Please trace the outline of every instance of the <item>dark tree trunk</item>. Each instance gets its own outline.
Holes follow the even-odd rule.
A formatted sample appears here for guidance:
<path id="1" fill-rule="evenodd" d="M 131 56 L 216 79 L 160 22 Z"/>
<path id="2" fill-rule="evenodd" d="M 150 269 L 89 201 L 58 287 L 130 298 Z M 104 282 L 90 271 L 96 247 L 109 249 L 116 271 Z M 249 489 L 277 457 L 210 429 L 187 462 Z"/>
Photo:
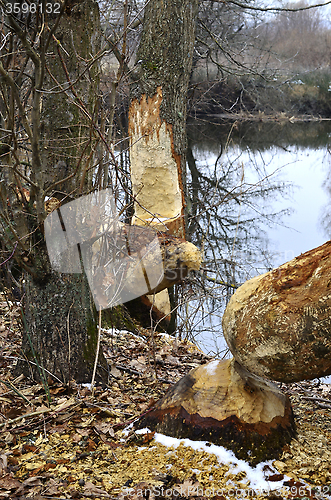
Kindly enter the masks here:
<path id="1" fill-rule="evenodd" d="M 39 128 L 36 132 L 39 142 L 41 166 L 33 171 L 37 189 L 31 190 L 30 216 L 29 223 L 33 250 L 29 255 L 28 264 L 33 274 L 26 275 L 26 285 L 24 311 L 27 327 L 24 331 L 22 349 L 25 357 L 34 364 L 36 356 L 40 365 L 64 382 L 74 379 L 78 382 L 91 382 L 97 339 L 96 312 L 85 274 L 61 274 L 51 269 L 42 232 L 37 226 L 33 201 L 37 200 L 37 214 L 39 222 L 44 218 L 39 216 L 44 209 L 44 196 L 55 196 L 65 203 L 90 188 L 90 180 L 86 174 L 93 156 L 93 126 L 88 116 L 92 116 L 98 99 L 98 65 L 90 65 L 87 72 L 87 62 L 99 51 L 100 33 L 98 4 L 93 0 L 83 0 L 76 3 L 64 13 L 47 50 L 45 75 L 42 87 L 51 90 L 43 94 Z M 38 378 L 36 366 L 21 361 L 16 369 L 28 376 L 32 373 Z M 102 368 L 98 375 L 99 380 L 107 381 L 107 370 Z M 54 25 L 57 17 L 48 17 L 49 28 Z M 105 360 L 101 356 L 100 361 L 106 367 Z M 62 90 L 69 88 L 69 95 Z"/>
<path id="2" fill-rule="evenodd" d="M 74 197 L 87 189 L 91 178 L 91 169 L 88 178 L 86 172 L 93 159 L 92 153 L 94 144 L 91 121 L 87 115 L 93 116 L 98 103 L 99 69 L 98 64 L 88 65 L 92 57 L 97 54 L 100 49 L 101 34 L 98 4 L 93 0 L 80 0 L 67 9 L 56 30 L 55 36 L 50 45 L 44 87 L 55 91 L 43 94 L 43 104 L 41 116 L 41 147 L 45 188 L 68 177 L 77 170 L 77 174 L 54 187 L 54 191 L 64 192 Z M 56 18 L 49 20 L 50 27 L 56 22 Z M 60 91 L 69 87 L 69 92 Z"/>
<path id="3" fill-rule="evenodd" d="M 22 347 L 25 357 L 33 363 L 21 363 L 20 367 L 26 375 L 32 374 L 35 378 L 39 378 L 37 364 L 47 370 L 46 378 L 50 377 L 50 373 L 66 384 L 73 379 L 79 382 L 90 382 L 95 358 L 95 349 L 97 337 L 96 312 L 87 279 L 85 274 L 63 274 L 52 270 L 49 266 L 46 248 L 39 248 L 38 264 L 44 268 L 39 270 L 38 281 L 31 276 L 26 277 L 26 296 L 24 312 L 27 328 L 24 332 Z M 98 380 L 107 380 L 107 372 L 105 359 L 100 357 L 99 361 Z"/>

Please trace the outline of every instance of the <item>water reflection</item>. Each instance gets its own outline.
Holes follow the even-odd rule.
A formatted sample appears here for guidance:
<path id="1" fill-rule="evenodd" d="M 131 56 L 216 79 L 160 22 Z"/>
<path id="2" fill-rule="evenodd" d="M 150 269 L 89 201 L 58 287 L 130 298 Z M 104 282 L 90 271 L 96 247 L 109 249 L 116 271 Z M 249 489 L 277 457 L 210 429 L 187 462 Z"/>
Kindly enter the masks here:
<path id="1" fill-rule="evenodd" d="M 195 122 L 189 126 L 188 183 L 189 205 L 188 226 L 192 241 L 204 248 L 203 277 L 197 279 L 196 287 L 199 297 L 182 311 L 183 335 L 198 337 L 206 351 L 222 356 L 226 350 L 221 331 L 221 320 L 225 306 L 234 289 L 242 282 L 257 274 L 262 273 L 325 241 L 330 233 L 330 220 L 331 178 L 329 174 L 329 147 L 331 128 L 330 122 L 298 123 L 235 123 L 218 125 Z"/>
<path id="2" fill-rule="evenodd" d="M 326 179 L 323 184 L 324 190 L 327 196 L 328 200 L 326 204 L 324 205 L 323 210 L 321 217 L 321 226 L 327 239 L 331 239 L 331 169 L 328 167 Z M 328 154 L 330 157 L 331 150 L 328 145 Z"/>
<path id="3" fill-rule="evenodd" d="M 298 148 L 306 148 L 317 149 L 326 147 L 330 144 L 331 130 L 331 124 L 329 121 L 311 122 L 299 122 L 291 123 L 288 121 L 256 122 L 227 122 L 216 124 L 206 120 L 193 120 L 188 125 L 188 134 L 191 141 L 197 146 L 215 153 L 219 152 L 220 146 L 224 149 L 226 144 L 230 141 L 232 145 L 238 145 L 242 149 L 248 148 L 252 151 L 265 151 L 274 146 L 284 150 L 290 146 L 294 146 Z"/>

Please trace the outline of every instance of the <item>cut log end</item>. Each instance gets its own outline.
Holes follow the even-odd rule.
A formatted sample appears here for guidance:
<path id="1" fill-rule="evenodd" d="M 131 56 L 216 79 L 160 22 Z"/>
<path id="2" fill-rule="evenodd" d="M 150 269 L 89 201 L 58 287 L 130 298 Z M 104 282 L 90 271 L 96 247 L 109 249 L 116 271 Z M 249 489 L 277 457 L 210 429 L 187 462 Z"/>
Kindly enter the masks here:
<path id="1" fill-rule="evenodd" d="M 137 425 L 138 428 L 148 427 L 153 430 L 178 438 L 189 438 L 195 440 L 205 440 L 232 450 L 238 458 L 246 460 L 253 465 L 257 463 L 280 455 L 284 447 L 295 434 L 294 419 L 289 399 L 273 384 L 249 373 L 233 360 L 222 360 L 209 363 L 193 370 L 170 389 L 148 414 L 141 419 Z"/>
<path id="2" fill-rule="evenodd" d="M 330 290 L 331 276 L 331 240 L 324 244 L 303 254 L 273 270 L 250 280 L 237 289 L 228 304 L 222 320 L 224 337 L 233 355 L 240 364 L 256 375 L 287 383 L 331 375 L 331 294 Z"/>

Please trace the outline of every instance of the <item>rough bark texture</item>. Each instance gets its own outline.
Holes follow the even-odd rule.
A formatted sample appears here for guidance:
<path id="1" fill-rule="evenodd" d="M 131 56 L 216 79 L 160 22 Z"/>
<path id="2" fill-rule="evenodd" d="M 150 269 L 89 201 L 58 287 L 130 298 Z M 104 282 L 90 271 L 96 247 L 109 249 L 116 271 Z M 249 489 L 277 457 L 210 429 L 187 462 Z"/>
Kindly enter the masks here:
<path id="1" fill-rule="evenodd" d="M 55 93 L 44 93 L 41 120 L 41 144 L 43 167 L 43 181 L 46 187 L 53 183 L 65 178 L 77 170 L 77 175 L 57 186 L 57 190 L 68 193 L 79 190 L 82 178 L 86 173 L 92 159 L 90 155 L 93 145 L 91 141 L 91 123 L 87 116 L 82 111 L 83 107 L 92 116 L 98 100 L 98 91 L 99 69 L 98 64 L 90 65 L 88 72 L 85 65 L 100 49 L 101 34 L 98 5 L 94 0 L 80 0 L 67 9 L 56 30 L 55 37 L 50 44 L 49 55 L 47 62 L 48 70 L 45 75 L 44 88 L 55 90 Z M 58 91 L 68 88 L 69 82 L 74 84 L 69 94 Z M 51 27 L 56 20 L 56 15 L 53 19 L 48 19 Z M 86 187 L 87 178 L 81 187 Z"/>
<path id="2" fill-rule="evenodd" d="M 31 251 L 26 260 L 34 275 L 26 275 L 25 314 L 29 332 L 24 331 L 22 348 L 25 358 L 34 361 L 28 336 L 28 332 L 38 360 L 45 368 L 65 382 L 73 378 L 78 382 L 91 381 L 97 336 L 95 310 L 85 275 L 61 274 L 51 270 L 42 232 L 36 225 L 35 211 L 33 203 L 37 191 L 39 198 L 44 196 L 45 191 L 51 184 L 74 174 L 70 179 L 55 186 L 54 190 L 61 199 L 67 193 L 74 197 L 82 189 L 88 188 L 88 179 L 85 175 L 91 159 L 92 145 L 89 141 L 91 136 L 90 131 L 92 127 L 85 115 L 79 110 L 84 108 L 92 115 L 97 100 L 98 74 L 97 65 L 84 72 L 86 68 L 84 61 L 90 60 L 97 53 L 100 38 L 99 12 L 97 3 L 93 0 L 81 0 L 67 8 L 65 13 L 61 19 L 47 52 L 45 78 L 42 88 L 54 90 L 43 95 L 38 134 L 41 154 L 41 168 L 35 171 L 33 178 L 39 189 L 31 189 L 31 196 L 29 225 Z M 21 362 L 16 369 L 30 376 L 31 371 L 27 363 Z M 49 14 L 48 25 L 53 26 L 56 21 L 56 16 Z M 101 371 L 98 378 L 107 381 L 107 371 Z M 69 89 L 69 96 L 62 92 L 64 88 Z M 52 196 L 53 190 L 45 194 Z M 71 88 L 68 83 L 75 83 Z M 34 368 L 33 374 L 38 375 Z"/>
<path id="3" fill-rule="evenodd" d="M 43 269 L 39 275 L 43 276 L 43 280 L 36 281 L 29 275 L 26 279 L 26 297 L 24 311 L 28 331 L 24 331 L 22 346 L 25 358 L 33 363 L 36 363 L 36 356 L 39 364 L 66 384 L 73 379 L 80 383 L 90 382 L 93 368 L 97 335 L 96 318 L 96 313 L 93 301 L 85 274 L 63 274 L 51 270 L 48 261 L 47 250 L 39 248 L 38 263 Z M 37 380 L 39 376 L 37 366 L 22 362 L 18 366 L 16 372 L 23 372 L 28 376 L 32 374 Z M 97 379 L 105 382 L 109 379 L 104 358 L 100 355 L 99 362 L 103 367 L 99 369 Z M 50 376 L 46 371 L 46 379 Z M 32 342 L 34 354 L 31 347 Z"/>
<path id="4" fill-rule="evenodd" d="M 133 75 L 129 113 L 130 158 L 132 186 L 135 199 L 133 223 L 138 225 L 153 224 L 161 231 L 167 231 L 176 236 L 185 237 L 185 224 L 184 220 L 185 196 L 186 106 L 188 85 L 191 72 L 195 35 L 196 20 L 198 11 L 198 0 L 153 0 L 147 3 L 144 14 L 143 31 L 137 55 L 137 65 Z M 161 296 L 156 295 L 151 304 L 157 315 L 167 317 L 170 310 L 170 303 L 168 294 L 164 292 Z"/>
<path id="5" fill-rule="evenodd" d="M 193 370 L 170 389 L 164 398 L 160 400 L 150 412 L 139 421 L 139 428 L 146 427 L 180 438 L 188 437 L 193 439 L 210 441 L 233 450 L 238 457 L 247 460 L 253 464 L 269 458 L 275 458 L 295 434 L 293 416 L 289 400 L 275 385 L 249 373 L 233 360 L 214 361 Z"/>
<path id="6" fill-rule="evenodd" d="M 331 241 L 323 245 L 307 252 L 274 270 L 246 282 L 233 294 L 223 317 L 223 327 L 224 335 L 234 357 L 243 366 L 257 375 L 283 382 L 291 382 L 331 375 L 331 288 Z"/>
<path id="7" fill-rule="evenodd" d="M 131 168 L 134 193 L 138 199 L 135 207 L 136 223 L 147 220 L 151 222 L 155 213 L 154 223 L 165 223 L 172 233 L 183 237 L 185 233 L 183 215 L 184 204 L 183 179 L 185 172 L 186 128 L 186 98 L 191 70 L 195 35 L 195 28 L 198 5 L 198 0 L 153 0 L 146 5 L 144 17 L 144 27 L 137 55 L 139 67 L 135 74 L 135 80 L 131 87 L 131 101 L 129 113 L 129 134 L 131 138 Z"/>

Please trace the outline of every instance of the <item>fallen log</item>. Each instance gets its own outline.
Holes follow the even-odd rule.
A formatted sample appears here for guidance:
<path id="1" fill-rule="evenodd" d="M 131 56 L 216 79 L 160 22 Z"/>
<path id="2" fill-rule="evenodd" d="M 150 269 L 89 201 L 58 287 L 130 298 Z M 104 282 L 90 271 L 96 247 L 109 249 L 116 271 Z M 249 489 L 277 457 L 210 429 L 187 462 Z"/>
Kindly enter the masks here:
<path id="1" fill-rule="evenodd" d="M 247 281 L 236 291 L 230 300 L 223 317 L 223 332 L 227 343 L 235 359 L 248 370 L 257 375 L 285 383 L 331 375 L 331 240 L 321 246 L 307 252 L 271 271 Z"/>
<path id="2" fill-rule="evenodd" d="M 112 189 L 104 189 L 79 198 L 60 207 L 56 203 L 44 223 L 45 236 L 49 258 L 53 269 L 63 273 L 81 273 L 85 270 L 97 307 L 104 309 L 126 302 L 146 294 L 153 295 L 149 300 L 153 306 L 156 301 L 154 295 L 180 281 L 192 270 L 199 269 L 201 261 L 200 251 L 191 243 L 182 238 L 158 231 L 151 225 L 128 225 L 119 220 L 114 203 Z"/>
<path id="3" fill-rule="evenodd" d="M 275 458 L 281 453 L 284 446 L 296 434 L 291 406 L 288 398 L 272 383 L 251 374 L 232 359 L 212 362 L 194 369 L 171 388 L 166 394 L 135 426 L 141 428 L 147 428 L 178 438 L 189 438 L 195 440 L 206 440 L 233 450 L 237 457 L 248 461 L 252 464 L 271 458 Z"/>
<path id="4" fill-rule="evenodd" d="M 190 271 L 199 269 L 201 262 L 201 253 L 195 245 L 179 237 L 156 231 L 149 227 L 122 225 L 113 233 L 109 232 L 102 235 L 102 240 L 97 240 L 92 247 L 93 252 L 92 259 L 84 258 L 87 264 L 85 268 L 96 303 L 103 309 L 118 304 L 123 303 L 148 293 L 153 304 L 153 295 L 168 288 L 184 279 Z M 89 256 L 88 248 L 85 254 Z"/>

